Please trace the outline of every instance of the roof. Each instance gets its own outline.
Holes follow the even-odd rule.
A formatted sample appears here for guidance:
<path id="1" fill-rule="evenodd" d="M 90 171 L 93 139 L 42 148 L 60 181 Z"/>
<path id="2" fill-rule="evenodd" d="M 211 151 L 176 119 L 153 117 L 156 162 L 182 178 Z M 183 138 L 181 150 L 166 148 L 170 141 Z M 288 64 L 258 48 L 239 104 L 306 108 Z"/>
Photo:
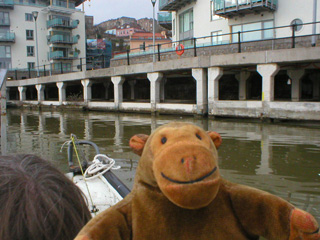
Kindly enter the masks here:
<path id="1" fill-rule="evenodd" d="M 78 6 L 86 1 L 87 0 L 76 0 L 75 3 L 76 6 Z"/>

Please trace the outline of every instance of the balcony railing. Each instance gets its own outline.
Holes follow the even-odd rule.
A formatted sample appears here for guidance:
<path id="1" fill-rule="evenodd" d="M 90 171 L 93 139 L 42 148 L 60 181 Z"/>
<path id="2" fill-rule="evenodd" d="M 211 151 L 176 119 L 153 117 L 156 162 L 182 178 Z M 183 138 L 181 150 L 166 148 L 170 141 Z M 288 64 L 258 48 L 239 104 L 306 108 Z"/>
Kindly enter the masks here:
<path id="1" fill-rule="evenodd" d="M 162 11 L 176 11 L 180 9 L 187 4 L 188 4 L 197 0 L 160 0 L 159 3 L 159 10 Z"/>
<path id="2" fill-rule="evenodd" d="M 54 44 L 74 44 L 78 43 L 78 38 L 77 36 L 73 36 L 57 35 L 51 35 L 53 36 L 48 36 L 48 42 Z"/>
<path id="3" fill-rule="evenodd" d="M 72 60 L 78 58 L 78 52 L 67 53 L 63 51 L 52 51 L 54 52 L 49 52 L 49 59 L 52 60 Z"/>
<path id="4" fill-rule="evenodd" d="M 13 9 L 14 7 L 14 1 L 12 0 L 0 0 L 0 7 L 11 8 Z"/>
<path id="5" fill-rule="evenodd" d="M 0 33 L 0 42 L 15 42 L 15 33 L 10 32 L 6 32 L 4 33 Z"/>
<path id="6" fill-rule="evenodd" d="M 73 2 L 69 2 L 69 3 L 68 5 L 67 1 L 55 0 L 53 0 L 52 5 L 53 6 L 59 7 L 66 8 L 74 9 L 75 7 L 75 3 Z"/>
<path id="7" fill-rule="evenodd" d="M 265 11 L 275 11 L 277 7 L 278 0 L 214 0 L 214 8 L 215 14 L 223 17 L 232 18 L 232 17 L 240 14 L 242 15 L 251 13 L 255 13 Z"/>
<path id="8" fill-rule="evenodd" d="M 47 28 L 52 28 L 56 27 L 61 28 L 68 28 L 73 29 L 78 27 L 79 21 L 77 20 L 64 20 L 60 18 L 54 18 L 56 19 L 48 20 L 47 23 Z"/>
<path id="9" fill-rule="evenodd" d="M 158 23 L 163 27 L 169 30 L 172 30 L 172 13 L 166 12 L 162 12 L 158 13 Z"/>

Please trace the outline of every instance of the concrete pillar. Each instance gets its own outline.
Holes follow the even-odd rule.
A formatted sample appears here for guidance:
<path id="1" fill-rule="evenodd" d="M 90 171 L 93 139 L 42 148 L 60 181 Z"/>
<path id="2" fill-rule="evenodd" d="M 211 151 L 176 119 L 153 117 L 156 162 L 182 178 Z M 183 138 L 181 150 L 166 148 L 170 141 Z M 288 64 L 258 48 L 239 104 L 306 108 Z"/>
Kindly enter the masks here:
<path id="1" fill-rule="evenodd" d="M 159 72 L 155 72 L 153 73 L 148 73 L 147 76 L 150 82 L 150 97 L 151 107 L 151 111 L 154 112 L 156 111 L 156 104 L 160 102 L 160 83 L 163 77 L 163 74 Z"/>
<path id="2" fill-rule="evenodd" d="M 262 77 L 262 101 L 264 101 L 269 102 L 274 100 L 274 78 L 278 72 L 279 72 L 280 68 L 277 64 L 261 64 L 257 66 L 257 70 L 258 72 Z"/>
<path id="3" fill-rule="evenodd" d="M 219 100 L 219 80 L 223 75 L 223 69 L 219 67 L 211 67 L 213 68 L 208 68 L 208 100 L 209 108 L 214 102 Z"/>
<path id="4" fill-rule="evenodd" d="M 23 86 L 19 86 L 21 87 L 18 87 L 19 93 L 19 97 L 20 101 L 25 101 L 26 99 L 26 92 L 27 88 Z"/>
<path id="5" fill-rule="evenodd" d="M 92 100 L 92 88 L 91 90 L 92 85 L 92 81 L 89 79 L 83 79 L 85 80 L 81 80 L 81 83 L 83 87 L 83 92 L 84 102 L 86 102 L 86 103 Z"/>
<path id="6" fill-rule="evenodd" d="M 319 94 L 320 88 L 319 90 L 320 86 L 320 74 L 318 73 L 313 73 L 315 74 L 310 74 L 309 79 L 310 77 L 310 79 L 313 83 L 313 100 L 320 100 L 320 92 Z"/>
<path id="7" fill-rule="evenodd" d="M 250 76 L 250 72 L 246 71 L 241 71 L 240 73 L 235 75 L 235 77 L 239 82 L 239 100 L 246 100 L 247 96 L 246 92 L 247 90 L 247 81 Z"/>
<path id="8" fill-rule="evenodd" d="M 133 80 L 128 82 L 130 86 L 130 90 L 131 94 L 130 95 L 130 99 L 133 100 L 135 99 L 135 88 L 134 88 L 136 84 L 136 80 Z"/>
<path id="9" fill-rule="evenodd" d="M 202 115 L 208 113 L 208 96 L 207 83 L 206 70 L 202 68 L 198 68 L 200 69 L 192 69 L 192 75 L 193 77 L 196 81 L 196 96 L 197 110 L 197 114 Z"/>
<path id="10" fill-rule="evenodd" d="M 63 82 L 57 82 L 56 84 L 58 88 L 59 100 L 60 105 L 62 105 L 63 102 L 66 101 L 66 84 Z"/>
<path id="11" fill-rule="evenodd" d="M 291 80 L 291 100 L 294 101 L 300 101 L 301 97 L 301 79 L 305 73 L 304 69 L 296 69 L 292 70 L 289 70 L 288 69 L 287 74 Z"/>
<path id="12" fill-rule="evenodd" d="M 45 85 L 41 84 L 37 84 L 39 85 L 36 85 L 37 93 L 38 99 L 37 97 L 39 103 L 40 102 L 41 102 L 45 100 L 45 96 L 44 92 L 45 88 Z"/>
<path id="13" fill-rule="evenodd" d="M 119 109 L 121 104 L 123 101 L 123 84 L 125 80 L 126 79 L 122 76 L 114 76 L 116 77 L 111 77 L 111 81 L 113 82 L 114 86 L 114 97 L 115 109 Z"/>
<path id="14" fill-rule="evenodd" d="M 105 99 L 109 99 L 109 92 L 108 92 L 110 84 L 111 84 L 109 80 L 108 82 L 104 82 L 103 84 L 105 88 Z"/>

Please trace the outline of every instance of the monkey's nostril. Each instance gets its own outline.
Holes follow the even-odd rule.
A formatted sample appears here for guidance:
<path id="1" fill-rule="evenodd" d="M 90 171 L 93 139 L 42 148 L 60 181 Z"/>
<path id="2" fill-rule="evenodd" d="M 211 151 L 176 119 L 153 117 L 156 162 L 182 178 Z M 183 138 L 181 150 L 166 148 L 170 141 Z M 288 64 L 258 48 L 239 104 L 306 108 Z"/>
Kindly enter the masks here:
<path id="1" fill-rule="evenodd" d="M 181 160 L 182 165 L 183 164 L 185 160 L 184 159 L 183 157 Z"/>

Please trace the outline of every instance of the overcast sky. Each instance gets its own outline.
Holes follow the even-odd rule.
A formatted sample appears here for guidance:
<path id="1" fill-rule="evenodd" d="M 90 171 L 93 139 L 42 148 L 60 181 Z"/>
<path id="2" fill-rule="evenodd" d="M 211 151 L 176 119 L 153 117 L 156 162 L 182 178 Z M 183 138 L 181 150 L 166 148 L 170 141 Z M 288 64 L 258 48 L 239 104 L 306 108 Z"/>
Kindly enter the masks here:
<path id="1" fill-rule="evenodd" d="M 145 17 L 152 18 L 153 13 L 153 9 L 152 5 L 151 0 L 90 0 L 92 1 L 87 0 L 84 5 L 84 10 L 86 15 L 94 16 L 94 24 L 97 24 L 107 20 L 112 19 L 118 18 L 123 16 L 136 18 L 137 19 L 143 18 Z M 157 18 L 158 6 L 158 0 L 157 1 L 155 8 L 156 19 Z M 78 6 L 82 9 L 82 5 Z"/>

